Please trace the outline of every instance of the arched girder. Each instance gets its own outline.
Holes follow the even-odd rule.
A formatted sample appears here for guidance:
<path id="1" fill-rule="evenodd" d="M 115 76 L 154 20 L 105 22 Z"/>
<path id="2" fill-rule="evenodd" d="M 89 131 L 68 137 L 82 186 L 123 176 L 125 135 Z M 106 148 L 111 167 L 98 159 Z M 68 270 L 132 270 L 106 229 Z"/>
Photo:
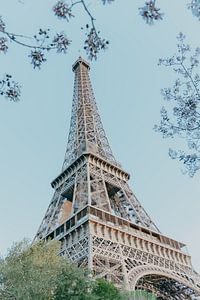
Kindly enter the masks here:
<path id="1" fill-rule="evenodd" d="M 144 278 L 146 276 L 155 276 L 155 275 L 176 281 L 178 283 L 183 285 L 189 289 L 193 290 L 194 292 L 193 294 L 196 296 L 200 296 L 200 289 L 195 282 L 194 278 L 189 278 L 187 274 L 181 274 L 175 273 L 166 269 L 149 265 L 142 265 L 137 267 L 136 267 L 129 272 L 128 277 L 130 289 L 133 290 L 137 289 L 137 285 L 140 279 Z"/>

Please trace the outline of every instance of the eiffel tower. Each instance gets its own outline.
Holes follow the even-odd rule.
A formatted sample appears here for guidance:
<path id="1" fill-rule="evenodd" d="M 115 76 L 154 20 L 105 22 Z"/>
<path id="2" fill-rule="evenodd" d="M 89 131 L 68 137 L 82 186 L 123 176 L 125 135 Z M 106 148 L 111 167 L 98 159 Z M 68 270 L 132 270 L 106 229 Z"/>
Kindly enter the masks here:
<path id="1" fill-rule="evenodd" d="M 66 153 L 61 173 L 53 180 L 51 184 L 55 191 L 45 216 L 34 240 L 43 240 L 55 239 L 61 241 L 61 249 L 60 254 L 81 266 L 87 267 L 92 270 L 95 278 L 104 278 L 119 287 L 124 287 L 130 290 L 143 290 L 150 291 L 161 300 L 186 299 L 196 299 L 200 294 L 200 277 L 194 270 L 191 263 L 191 257 L 185 251 L 185 245 L 162 234 L 133 193 L 128 184 L 130 176 L 115 159 L 108 142 L 98 111 L 89 76 L 90 65 L 80 57 L 73 66 L 75 77 L 71 122 Z"/>

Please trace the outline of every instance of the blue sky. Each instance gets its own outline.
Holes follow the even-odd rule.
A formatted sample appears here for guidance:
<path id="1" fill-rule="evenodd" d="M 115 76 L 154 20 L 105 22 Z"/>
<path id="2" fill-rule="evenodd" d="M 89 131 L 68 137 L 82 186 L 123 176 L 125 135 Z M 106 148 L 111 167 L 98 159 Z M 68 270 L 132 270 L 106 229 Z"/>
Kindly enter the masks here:
<path id="1" fill-rule="evenodd" d="M 116 1 L 111 5 L 104 6 L 98 1 L 90 0 L 90 8 L 95 14 L 102 35 L 110 40 L 109 49 L 100 55 L 97 61 L 91 63 L 91 77 L 98 105 L 107 135 L 116 158 L 131 175 L 131 185 L 134 192 L 164 234 L 186 243 L 196 269 L 200 272 L 200 219 L 199 215 L 200 209 L 199 188 L 200 174 L 191 179 L 181 173 L 179 163 L 168 159 L 168 147 L 179 147 L 179 142 L 175 140 L 164 140 L 153 131 L 153 126 L 159 119 L 159 111 L 163 103 L 160 88 L 169 86 L 173 81 L 174 77 L 170 70 L 157 66 L 158 59 L 176 53 L 176 35 L 181 31 L 185 33 L 192 46 L 200 46 L 199 37 L 200 24 L 187 8 L 187 1 L 171 1 L 163 0 L 157 2 L 165 13 L 164 20 L 151 27 L 147 26 L 138 14 L 138 7 L 143 6 L 143 0 L 129 1 Z M 80 29 L 88 20 L 80 10 L 75 11 L 76 17 L 69 23 L 54 18 L 51 8 L 56 1 L 23 0 L 23 4 L 16 0 L 0 0 L 1 12 L 9 31 L 27 34 L 34 34 L 38 28 L 48 27 L 57 32 L 64 30 L 73 42 L 66 56 L 49 54 L 48 62 L 44 64 L 40 71 L 33 70 L 29 62 L 28 49 L 22 49 L 13 44 L 8 53 L 0 56 L 1 73 L 11 73 L 21 82 L 23 95 L 20 103 L 15 104 L 0 98 L 0 135 L 1 139 L 0 156 L 0 250 L 3 254 L 12 243 L 26 237 L 33 238 L 44 215 L 53 193 L 50 183 L 60 172 L 66 147 L 70 119 L 73 88 L 73 73 L 70 68 L 79 55 L 85 56 L 82 47 L 84 35 Z"/>

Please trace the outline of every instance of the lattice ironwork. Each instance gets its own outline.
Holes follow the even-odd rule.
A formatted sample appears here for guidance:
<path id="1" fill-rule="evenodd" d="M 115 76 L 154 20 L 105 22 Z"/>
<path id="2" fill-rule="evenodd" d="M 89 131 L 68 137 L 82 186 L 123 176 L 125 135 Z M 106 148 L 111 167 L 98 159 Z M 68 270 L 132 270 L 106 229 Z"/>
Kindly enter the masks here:
<path id="1" fill-rule="evenodd" d="M 74 161 L 81 155 L 83 151 L 91 151 L 101 156 L 112 163 L 118 165 L 115 159 L 108 142 L 101 120 L 97 107 L 92 87 L 89 76 L 89 64 L 81 58 L 73 65 L 73 70 L 75 73 L 75 79 L 73 100 L 72 107 L 72 114 L 67 148 L 63 166 L 63 171 Z"/>
<path id="2" fill-rule="evenodd" d="M 200 294 L 200 277 L 193 269 L 190 256 L 183 251 L 185 245 L 162 235 L 132 191 L 128 184 L 129 174 L 121 168 L 114 157 L 106 137 L 98 111 L 89 77 L 89 64 L 80 57 L 72 67 L 75 74 L 75 80 L 71 122 L 67 148 L 61 174 L 56 177 L 52 184 L 55 192 L 35 239 L 57 239 L 61 241 L 61 254 L 67 257 L 81 266 L 88 266 L 97 278 L 104 278 L 115 283 L 118 287 L 125 286 L 131 290 L 137 289 L 152 292 L 161 300 L 180 300 L 193 299 Z"/>

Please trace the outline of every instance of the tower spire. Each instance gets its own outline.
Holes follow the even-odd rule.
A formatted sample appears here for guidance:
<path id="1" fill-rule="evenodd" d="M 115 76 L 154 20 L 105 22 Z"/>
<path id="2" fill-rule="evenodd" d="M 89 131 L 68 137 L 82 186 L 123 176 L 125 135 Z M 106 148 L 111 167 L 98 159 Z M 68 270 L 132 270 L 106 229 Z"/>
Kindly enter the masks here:
<path id="1" fill-rule="evenodd" d="M 90 66 L 88 62 L 83 59 L 80 56 L 74 64 L 72 68 L 75 74 L 74 90 L 72 106 L 72 111 L 69 135 L 66 153 L 62 170 L 64 170 L 83 153 L 87 153 L 91 152 L 95 154 L 100 156 L 106 160 L 116 165 L 118 165 L 115 159 L 108 142 L 101 120 L 96 103 L 89 75 Z"/>

